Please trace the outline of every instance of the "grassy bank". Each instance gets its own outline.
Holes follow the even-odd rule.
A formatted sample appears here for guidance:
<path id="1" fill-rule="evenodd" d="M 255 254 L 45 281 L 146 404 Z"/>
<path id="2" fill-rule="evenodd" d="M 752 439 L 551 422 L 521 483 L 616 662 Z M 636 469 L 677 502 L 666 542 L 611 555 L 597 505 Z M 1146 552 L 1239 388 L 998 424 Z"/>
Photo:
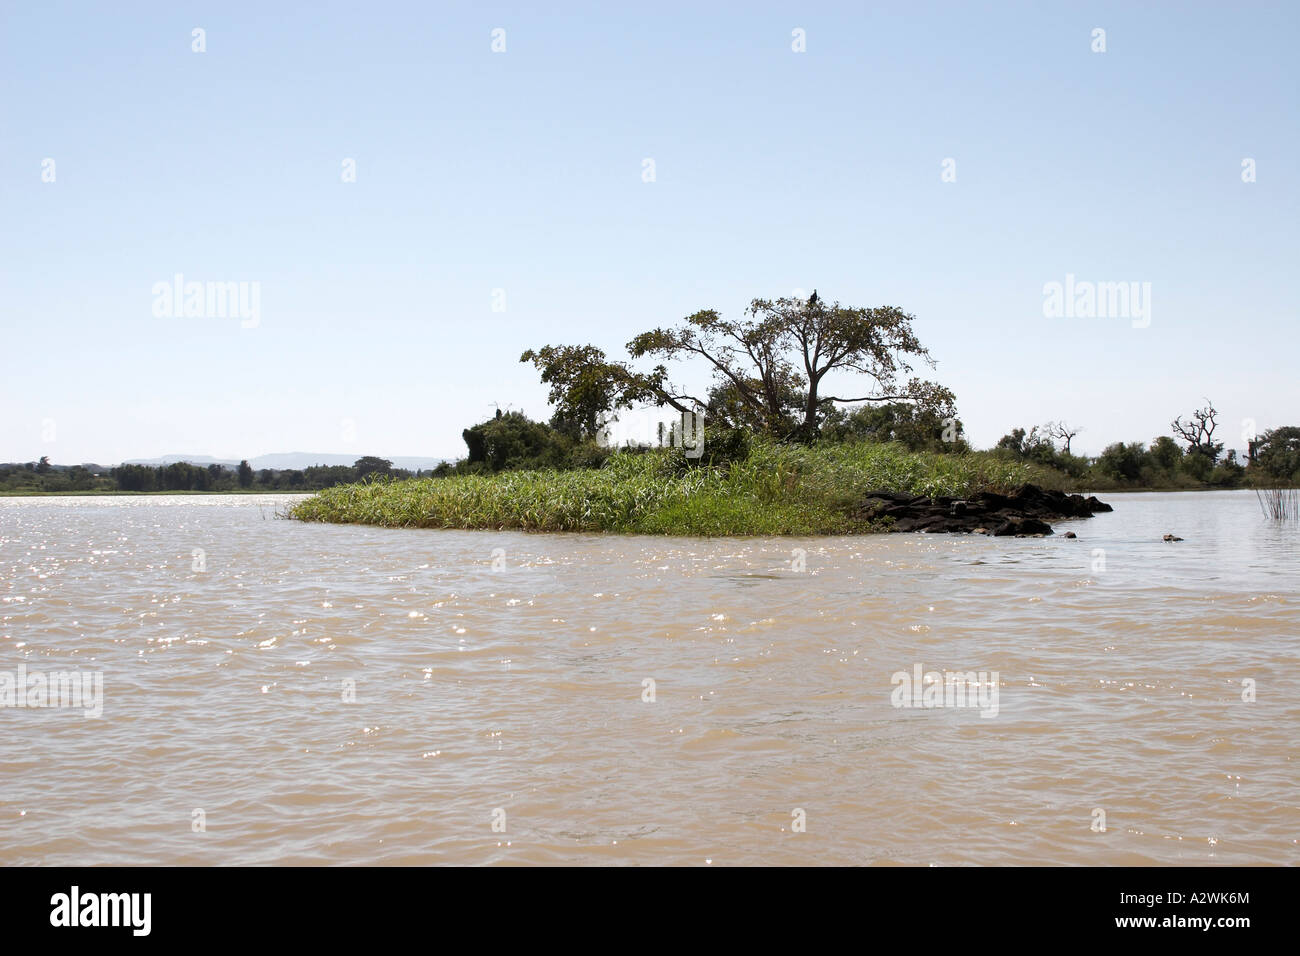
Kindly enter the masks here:
<path id="1" fill-rule="evenodd" d="M 917 494 L 962 496 L 984 490 L 1009 491 L 1029 481 L 1055 487 L 1060 477 L 1035 466 L 980 453 L 945 455 L 908 452 L 899 446 L 862 443 L 832 444 L 810 447 L 755 443 L 745 458 L 722 465 L 696 466 L 672 450 L 612 455 L 602 468 L 566 471 L 523 471 L 344 485 L 327 489 L 291 507 L 288 516 L 300 520 L 402 527 L 584 531 L 705 536 L 856 533 L 874 530 L 852 514 L 866 491 L 897 491 Z"/>

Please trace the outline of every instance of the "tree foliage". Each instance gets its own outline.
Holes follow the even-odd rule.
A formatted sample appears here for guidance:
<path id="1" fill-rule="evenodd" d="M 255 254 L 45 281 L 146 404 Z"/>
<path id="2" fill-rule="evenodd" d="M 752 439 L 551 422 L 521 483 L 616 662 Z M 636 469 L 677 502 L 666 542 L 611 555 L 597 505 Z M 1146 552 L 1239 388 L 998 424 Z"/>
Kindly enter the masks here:
<path id="1" fill-rule="evenodd" d="M 502 412 L 493 418 L 464 430 L 462 436 L 467 445 L 468 455 L 461 465 L 438 470 L 435 474 L 494 472 L 527 468 L 551 468 L 560 469 L 600 465 L 607 453 L 590 440 L 578 440 L 544 423 L 531 420 L 520 411 Z"/>
<path id="2" fill-rule="evenodd" d="M 910 403 L 898 402 L 860 407 L 850 412 L 835 409 L 827 415 L 822 428 L 823 436 L 837 441 L 852 438 L 878 442 L 899 442 L 911 450 L 957 453 L 969 450 L 957 412 L 953 393 L 944 387 L 927 383 L 915 390 L 916 399 Z"/>
<path id="3" fill-rule="evenodd" d="M 356 471 L 359 480 L 363 480 L 369 476 L 374 474 L 386 476 L 390 475 L 392 471 L 392 461 L 374 456 L 364 456 L 355 462 L 353 467 Z"/>
<path id="4" fill-rule="evenodd" d="M 1300 427 L 1292 426 L 1283 426 L 1266 431 L 1256 442 L 1254 447 L 1253 462 L 1269 480 L 1280 482 L 1292 482 L 1300 480 Z"/>
<path id="5" fill-rule="evenodd" d="M 853 308 L 825 302 L 815 291 L 809 298 L 754 299 L 740 318 L 728 319 L 711 309 L 690 314 L 679 325 L 645 331 L 627 344 L 629 359 L 660 361 L 650 369 L 639 369 L 627 361 L 612 360 L 596 346 L 548 346 L 523 353 L 520 361 L 533 363 L 551 389 L 549 398 L 563 422 L 573 422 L 583 435 L 595 435 L 600 418 L 616 409 L 651 404 L 687 412 L 711 407 L 731 426 L 746 427 L 780 438 L 813 439 L 838 404 L 932 401 L 936 385 L 913 378 L 902 383 L 917 362 L 933 366 L 934 362 L 913 331 L 914 317 L 895 307 Z M 701 394 L 670 382 L 667 362 L 692 360 L 703 365 L 714 382 Z M 833 373 L 850 373 L 865 380 L 865 395 L 826 395 L 826 378 Z"/>

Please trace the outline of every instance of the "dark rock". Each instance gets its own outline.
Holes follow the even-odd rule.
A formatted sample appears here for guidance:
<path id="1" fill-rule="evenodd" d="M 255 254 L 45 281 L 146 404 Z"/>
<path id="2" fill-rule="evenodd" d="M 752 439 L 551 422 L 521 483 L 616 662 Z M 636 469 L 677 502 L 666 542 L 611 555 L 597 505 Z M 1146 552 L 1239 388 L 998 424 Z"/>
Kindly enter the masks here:
<path id="1" fill-rule="evenodd" d="M 1050 526 L 1037 518 L 1027 517 L 1019 519 L 1011 518 L 993 531 L 994 536 L 1025 536 L 1037 534 L 1052 534 L 1053 532 Z"/>
<path id="2" fill-rule="evenodd" d="M 1076 533 L 1072 531 L 1066 531 L 1063 536 L 1066 539 L 1076 539 L 1077 537 Z"/>
<path id="3" fill-rule="evenodd" d="M 1097 512 L 1113 510 L 1095 498 L 1047 490 L 1032 484 L 1027 484 L 1010 496 L 986 491 L 966 499 L 943 496 L 932 498 L 893 492 L 876 492 L 866 495 L 855 514 L 862 520 L 893 519 L 889 530 L 900 532 L 953 533 L 978 533 L 996 536 L 1042 536 L 1054 533 L 1048 522 L 1068 518 L 1086 518 Z M 1072 532 L 1066 532 L 1069 538 L 1078 537 Z M 1168 536 L 1165 540 L 1182 540 Z"/>

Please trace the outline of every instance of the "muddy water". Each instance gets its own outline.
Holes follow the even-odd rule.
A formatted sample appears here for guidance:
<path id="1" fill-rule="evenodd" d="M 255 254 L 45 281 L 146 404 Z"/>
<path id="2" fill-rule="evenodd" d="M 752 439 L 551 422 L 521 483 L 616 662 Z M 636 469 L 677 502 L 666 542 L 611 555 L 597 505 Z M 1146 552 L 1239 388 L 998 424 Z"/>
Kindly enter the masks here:
<path id="1" fill-rule="evenodd" d="M 921 535 L 820 539 L 682 539 L 389 530 L 301 524 L 273 517 L 289 498 L 187 497 L 0 499 L 0 675 L 74 673 L 102 678 L 101 716 L 86 707 L 0 707 L 0 864 L 275 863 L 1058 864 L 1296 863 L 1300 861 L 1297 738 L 1300 727 L 1300 533 L 1267 522 L 1248 493 L 1109 495 L 1116 511 L 1071 525 L 1080 538 L 998 539 Z M 895 673 L 982 671 L 983 706 L 894 706 Z"/>

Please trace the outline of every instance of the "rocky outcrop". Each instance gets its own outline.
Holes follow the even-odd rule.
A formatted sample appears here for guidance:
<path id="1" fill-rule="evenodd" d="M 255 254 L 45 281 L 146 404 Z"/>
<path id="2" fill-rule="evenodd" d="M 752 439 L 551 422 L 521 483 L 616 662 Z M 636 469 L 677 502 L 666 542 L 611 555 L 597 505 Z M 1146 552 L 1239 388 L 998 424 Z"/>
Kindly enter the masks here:
<path id="1" fill-rule="evenodd" d="M 862 520 L 893 519 L 887 530 L 897 532 L 931 532 L 982 533 L 996 536 L 1047 535 L 1054 533 L 1048 522 L 1069 518 L 1086 518 L 1095 513 L 1112 511 L 1111 506 L 1095 498 L 1042 489 L 1032 484 L 1027 484 L 1011 495 L 983 492 L 968 498 L 914 496 L 902 493 L 881 492 L 868 494 L 855 515 Z"/>

